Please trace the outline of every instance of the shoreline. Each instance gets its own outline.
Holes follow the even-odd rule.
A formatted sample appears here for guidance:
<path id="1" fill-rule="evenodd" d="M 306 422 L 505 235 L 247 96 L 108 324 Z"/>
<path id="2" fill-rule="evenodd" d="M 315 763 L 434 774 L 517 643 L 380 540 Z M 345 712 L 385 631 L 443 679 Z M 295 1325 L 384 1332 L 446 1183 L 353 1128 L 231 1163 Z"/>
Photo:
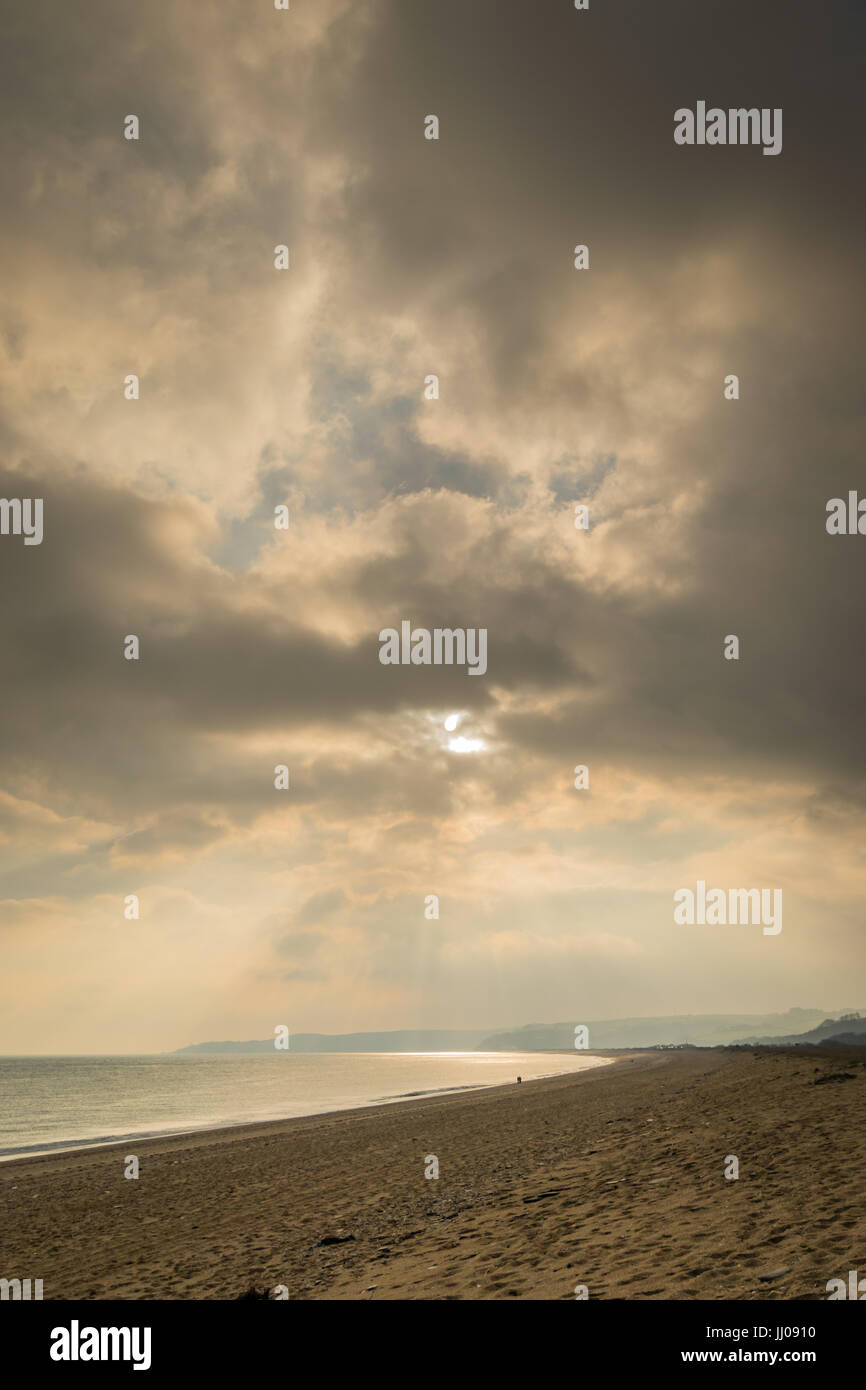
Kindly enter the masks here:
<path id="1" fill-rule="evenodd" d="M 0 1150 L 0 1169 L 8 1164 L 72 1154 L 93 1152 L 119 1146 L 142 1145 L 165 1139 L 206 1137 L 227 1130 L 254 1130 L 260 1127 L 286 1124 L 292 1121 L 353 1114 L 359 1111 L 374 1112 L 380 1108 L 406 1103 L 415 1103 L 442 1095 L 453 1095 L 511 1088 L 518 1083 L 499 1082 L 445 1087 L 360 1102 L 353 1106 L 310 1111 L 300 1115 L 268 1117 L 256 1120 L 228 1121 L 223 1123 L 136 1132 L 72 1141 L 60 1140 L 48 1147 L 29 1147 L 5 1153 Z M 559 1077 L 580 1075 L 585 1072 L 600 1070 L 604 1064 L 615 1059 L 588 1050 L 585 1056 L 598 1058 L 598 1065 L 570 1071 L 545 1073 L 519 1083 L 526 1086 Z M 540 1056 L 573 1056 L 572 1052 L 564 1051 L 533 1054 Z"/>
<path id="2" fill-rule="evenodd" d="M 133 1147 L 141 1166 L 137 1181 L 123 1177 L 127 1145 L 26 1157 L 0 1165 L 0 1227 L 3 1231 L 3 1277 L 43 1278 L 45 1299 L 234 1300 L 282 1287 L 299 1300 L 573 1300 L 581 1286 L 595 1299 L 825 1299 L 827 1281 L 866 1266 L 862 1119 L 866 1101 L 866 1062 L 862 1050 L 692 1050 L 604 1052 L 615 1064 L 546 1078 L 349 1110 L 152 1139 Z M 739 1159 L 738 1181 L 725 1180 L 731 1154 Z M 427 1176 L 435 1156 L 439 1177 Z"/>

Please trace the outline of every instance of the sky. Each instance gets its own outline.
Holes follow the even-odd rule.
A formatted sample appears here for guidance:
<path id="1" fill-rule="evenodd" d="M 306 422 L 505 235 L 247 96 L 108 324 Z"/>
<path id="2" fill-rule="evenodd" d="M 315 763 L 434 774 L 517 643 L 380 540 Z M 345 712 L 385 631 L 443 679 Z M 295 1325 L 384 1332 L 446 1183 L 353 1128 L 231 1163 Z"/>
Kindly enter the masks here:
<path id="1" fill-rule="evenodd" d="M 208 1039 L 423 1027 L 499 1027 L 564 1019 L 864 1005 L 864 536 L 827 534 L 826 502 L 866 486 L 863 450 L 863 7 L 841 0 L 755 7 L 754 0 L 592 0 L 587 12 L 559 0 L 295 0 L 282 12 L 262 0 L 31 3 L 8 15 L 0 84 L 0 497 L 44 499 L 43 543 L 0 534 L 0 1052 L 154 1052 Z M 673 113 L 706 104 L 783 110 L 783 148 L 676 145 Z M 701 880 L 710 887 L 782 889 L 784 929 L 675 923 L 672 894 Z M 416 628 L 487 629 L 487 668 L 381 664 L 379 632 L 407 620 Z M 127 115 L 139 116 L 139 140 L 123 138 Z"/>

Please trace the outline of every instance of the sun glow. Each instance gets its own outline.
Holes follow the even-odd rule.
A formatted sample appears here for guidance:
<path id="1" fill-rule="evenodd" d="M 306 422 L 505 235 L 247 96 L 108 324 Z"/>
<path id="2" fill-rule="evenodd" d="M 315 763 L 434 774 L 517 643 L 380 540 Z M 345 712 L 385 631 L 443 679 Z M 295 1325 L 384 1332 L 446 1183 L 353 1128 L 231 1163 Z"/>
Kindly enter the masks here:
<path id="1" fill-rule="evenodd" d="M 453 752 L 462 754 L 483 751 L 486 746 L 482 739 L 473 739 L 459 736 L 449 740 L 447 745 L 449 750 Z"/>

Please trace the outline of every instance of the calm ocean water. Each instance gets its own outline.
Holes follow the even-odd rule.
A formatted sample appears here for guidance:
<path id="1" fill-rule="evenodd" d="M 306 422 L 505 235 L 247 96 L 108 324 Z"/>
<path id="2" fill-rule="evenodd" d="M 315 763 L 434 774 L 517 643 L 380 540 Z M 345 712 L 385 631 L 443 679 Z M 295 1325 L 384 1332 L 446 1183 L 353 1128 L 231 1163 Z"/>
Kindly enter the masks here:
<path id="1" fill-rule="evenodd" d="M 156 1055 L 109 1057 L 0 1057 L 0 1159 L 138 1138 L 354 1108 L 437 1093 L 513 1082 L 519 1074 L 526 1080 L 603 1065 L 603 1059 L 556 1053 L 481 1053 L 297 1054 L 287 1053 L 237 1055 Z"/>

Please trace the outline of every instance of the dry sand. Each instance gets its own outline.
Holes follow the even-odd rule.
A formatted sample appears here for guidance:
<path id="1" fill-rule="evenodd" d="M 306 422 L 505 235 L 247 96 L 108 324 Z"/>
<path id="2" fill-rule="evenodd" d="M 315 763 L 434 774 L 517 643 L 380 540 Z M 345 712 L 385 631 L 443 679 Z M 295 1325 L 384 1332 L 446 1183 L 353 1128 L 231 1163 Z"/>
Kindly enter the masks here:
<path id="1" fill-rule="evenodd" d="M 575 1075 L 370 1109 L 21 1160 L 0 1165 L 0 1275 L 44 1279 L 44 1298 L 236 1299 L 250 1287 L 286 1285 L 292 1299 L 573 1299 L 576 1284 L 586 1284 L 592 1299 L 812 1299 L 825 1297 L 828 1279 L 866 1270 L 866 1165 L 863 1160 L 866 1083 L 866 1053 L 799 1051 L 668 1051 L 624 1055 L 613 1065 Z M 142 1175 L 136 1182 L 123 1177 L 125 1153 L 139 1154 Z M 740 1180 L 725 1181 L 725 1158 L 739 1156 Z M 440 1179 L 425 1180 L 425 1155 L 438 1156 Z"/>

